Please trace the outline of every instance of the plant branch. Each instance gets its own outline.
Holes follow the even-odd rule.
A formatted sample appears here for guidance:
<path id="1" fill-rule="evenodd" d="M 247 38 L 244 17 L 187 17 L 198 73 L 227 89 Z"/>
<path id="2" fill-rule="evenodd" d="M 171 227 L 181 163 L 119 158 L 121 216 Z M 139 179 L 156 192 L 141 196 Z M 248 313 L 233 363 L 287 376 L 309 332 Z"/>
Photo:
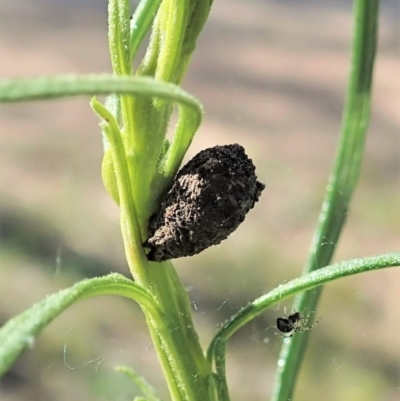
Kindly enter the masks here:
<path id="1" fill-rule="evenodd" d="M 370 113 L 372 78 L 377 42 L 377 32 L 379 8 L 379 0 L 354 0 L 354 29 L 352 51 L 351 69 L 344 109 L 341 134 L 334 167 L 330 178 L 309 254 L 308 261 L 305 268 L 305 272 L 313 271 L 329 264 L 331 260 L 347 217 L 350 201 L 358 180 L 364 148 L 365 139 L 370 118 Z M 272 401 L 285 401 L 292 398 L 296 381 L 305 352 L 308 338 L 308 332 L 303 335 L 294 337 L 292 341 L 283 343 L 279 359 L 286 362 L 278 366 L 273 393 Z M 322 288 L 300 294 L 295 300 L 294 309 L 300 311 L 316 311 Z"/>

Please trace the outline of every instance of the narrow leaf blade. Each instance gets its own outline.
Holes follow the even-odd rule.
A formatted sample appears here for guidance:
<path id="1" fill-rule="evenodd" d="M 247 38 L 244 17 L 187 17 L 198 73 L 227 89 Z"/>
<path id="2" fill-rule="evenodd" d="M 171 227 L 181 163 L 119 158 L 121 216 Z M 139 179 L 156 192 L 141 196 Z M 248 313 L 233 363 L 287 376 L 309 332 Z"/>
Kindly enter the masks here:
<path id="1" fill-rule="evenodd" d="M 44 299 L 10 320 L 0 329 L 0 376 L 5 373 L 25 348 L 32 344 L 35 336 L 55 318 L 70 306 L 79 300 L 96 295 L 107 294 L 112 294 L 125 296 L 135 299 L 144 304 L 149 305 L 148 293 L 130 280 L 119 274 L 114 273 L 104 277 L 89 279 L 80 282 L 69 288 L 48 296 Z"/>

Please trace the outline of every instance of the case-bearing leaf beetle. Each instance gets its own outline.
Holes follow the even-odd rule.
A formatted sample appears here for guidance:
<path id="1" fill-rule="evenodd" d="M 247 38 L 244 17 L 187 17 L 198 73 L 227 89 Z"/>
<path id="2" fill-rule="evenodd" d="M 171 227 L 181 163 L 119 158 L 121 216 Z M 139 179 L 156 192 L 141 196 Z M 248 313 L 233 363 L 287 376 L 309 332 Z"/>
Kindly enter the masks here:
<path id="1" fill-rule="evenodd" d="M 149 237 L 144 246 L 149 248 L 148 259 L 159 262 L 175 258 L 194 255 L 213 245 L 218 244 L 232 233 L 244 219 L 248 211 L 253 208 L 264 188 L 264 184 L 258 182 L 252 160 L 248 158 L 243 147 L 237 144 L 232 145 L 217 146 L 201 151 L 178 172 L 166 197 L 157 213 L 151 218 L 149 228 Z"/>

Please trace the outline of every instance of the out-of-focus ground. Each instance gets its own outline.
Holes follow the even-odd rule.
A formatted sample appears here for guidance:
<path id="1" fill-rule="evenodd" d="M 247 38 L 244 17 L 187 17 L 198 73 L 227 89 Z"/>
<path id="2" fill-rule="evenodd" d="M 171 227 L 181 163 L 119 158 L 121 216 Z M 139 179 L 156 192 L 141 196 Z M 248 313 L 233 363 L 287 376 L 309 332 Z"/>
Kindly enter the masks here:
<path id="1" fill-rule="evenodd" d="M 260 1 L 216 0 L 183 85 L 204 103 L 206 115 L 188 156 L 212 145 L 240 142 L 254 161 L 260 180 L 267 184 L 263 196 L 240 229 L 222 244 L 197 256 L 175 262 L 192 298 L 197 325 L 205 346 L 220 324 L 249 300 L 300 274 L 306 257 L 332 162 L 339 129 L 349 62 L 351 11 L 349 2 L 307 1 Z M 118 210 L 104 190 L 100 177 L 102 149 L 98 122 L 89 107 L 87 98 L 8 105 L 0 107 L 0 323 L 5 321 L 46 296 L 81 279 L 116 271 L 128 274 L 118 224 Z M 0 383 L 1 401 L 131 400 L 137 392 L 126 378 L 112 370 L 116 364 L 128 364 L 145 375 L 167 400 L 166 389 L 139 307 L 122 299 L 104 297 L 82 302 L 59 317 L 38 337 L 32 350 L 27 350 Z M 394 268 L 343 279 L 326 286 L 317 316 L 323 318 L 313 330 L 298 384 L 295 401 L 394 401 L 400 398 L 400 269 Z M 383 2 L 374 88 L 373 113 L 361 175 L 335 261 L 399 250 L 400 240 L 400 183 L 399 18 L 395 2 Z M 0 0 L 0 75 L 10 77 L 65 73 L 98 73 L 111 71 L 107 51 L 106 1 L 65 2 L 30 0 Z M 228 344 L 228 374 L 234 400 L 269 400 L 281 339 L 273 327 L 276 317 L 283 315 L 283 303 L 240 331 Z"/>

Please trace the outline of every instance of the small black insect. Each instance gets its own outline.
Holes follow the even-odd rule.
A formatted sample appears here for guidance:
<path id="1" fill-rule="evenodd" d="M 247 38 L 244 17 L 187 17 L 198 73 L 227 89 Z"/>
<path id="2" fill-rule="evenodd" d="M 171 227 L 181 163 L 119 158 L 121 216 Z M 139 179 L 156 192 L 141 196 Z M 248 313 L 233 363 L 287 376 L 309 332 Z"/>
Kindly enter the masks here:
<path id="1" fill-rule="evenodd" d="M 299 312 L 295 312 L 287 317 L 279 317 L 276 322 L 277 328 L 281 333 L 290 335 L 284 337 L 291 337 L 297 332 L 301 332 L 306 331 L 310 329 L 316 325 L 319 322 L 317 321 L 308 327 L 308 318 L 304 318 Z"/>
<path id="2" fill-rule="evenodd" d="M 157 213 L 150 219 L 149 230 L 149 237 L 144 246 L 150 250 L 147 256 L 149 260 L 159 262 L 170 259 L 194 255 L 213 245 L 217 245 L 234 231 L 245 218 L 248 211 L 253 208 L 264 188 L 264 184 L 257 181 L 254 165 L 245 153 L 244 147 L 236 144 L 221 146 L 217 146 L 201 151 L 178 172 L 165 199 Z"/>

